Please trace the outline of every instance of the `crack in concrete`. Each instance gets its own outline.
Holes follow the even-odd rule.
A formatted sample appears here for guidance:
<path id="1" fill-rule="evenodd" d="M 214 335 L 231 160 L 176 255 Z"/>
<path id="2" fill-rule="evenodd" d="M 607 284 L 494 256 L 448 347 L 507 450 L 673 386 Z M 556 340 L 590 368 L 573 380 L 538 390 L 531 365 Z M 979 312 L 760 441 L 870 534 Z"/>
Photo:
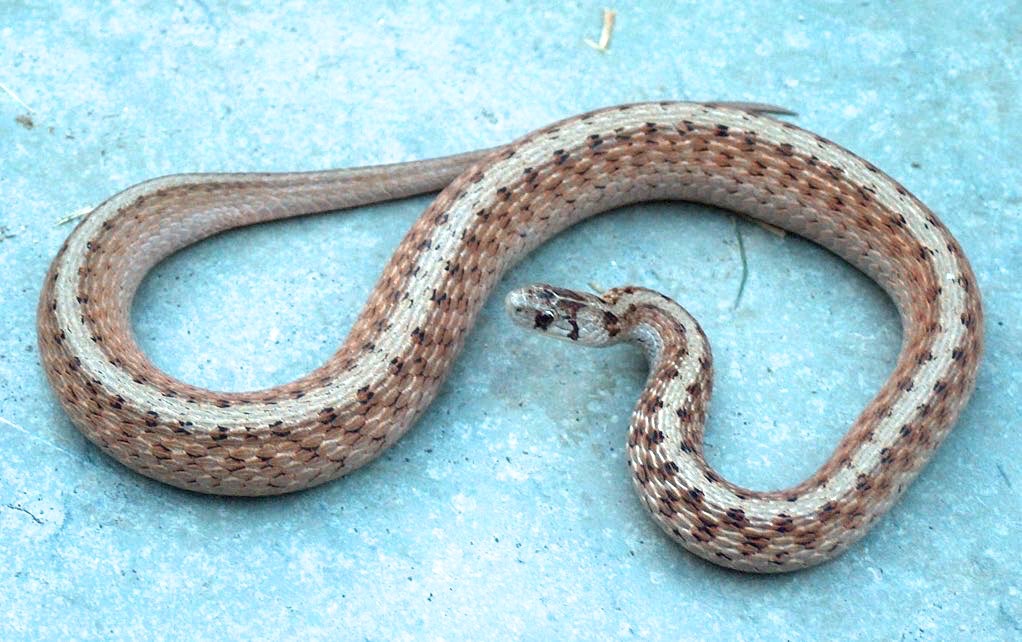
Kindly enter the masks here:
<path id="1" fill-rule="evenodd" d="M 21 506 L 11 503 L 9 503 L 4 506 L 9 509 L 21 512 L 27 515 L 36 523 L 40 525 L 46 524 L 43 520 L 27 509 Z"/>

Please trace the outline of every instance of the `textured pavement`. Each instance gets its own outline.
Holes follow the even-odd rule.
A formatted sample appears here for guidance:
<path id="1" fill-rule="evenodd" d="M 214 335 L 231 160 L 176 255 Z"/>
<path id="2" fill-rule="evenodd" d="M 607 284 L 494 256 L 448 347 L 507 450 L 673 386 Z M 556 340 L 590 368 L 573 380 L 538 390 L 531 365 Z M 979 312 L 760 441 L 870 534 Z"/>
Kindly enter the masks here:
<path id="1" fill-rule="evenodd" d="M 370 9 L 309 2 L 92 3 L 82 0 L 0 6 L 0 639 L 440 639 L 1008 639 L 1022 637 L 1020 370 L 1022 363 L 1022 132 L 1022 14 L 1009 3 L 818 3 L 621 3 L 609 51 L 601 54 L 582 41 L 599 37 L 603 3 L 573 2 L 545 9 L 512 3 L 380 4 Z M 713 345 L 718 374 L 705 449 L 721 474 L 748 487 L 773 488 L 795 484 L 817 469 L 893 366 L 901 335 L 896 312 L 879 288 L 834 256 L 794 236 L 781 237 L 726 212 L 678 203 L 630 207 L 585 223 L 547 244 L 510 273 L 486 308 L 442 393 L 416 427 L 381 459 L 344 479 L 298 495 L 261 500 L 234 500 L 182 492 L 138 476 L 102 454 L 72 427 L 46 385 L 35 342 L 35 304 L 47 264 L 73 225 L 57 222 L 138 181 L 172 172 L 312 169 L 409 160 L 499 144 L 561 117 L 616 103 L 669 98 L 757 100 L 797 110 L 796 122 L 853 150 L 903 182 L 945 221 L 972 260 L 985 299 L 988 347 L 976 394 L 948 440 L 901 501 L 862 542 L 831 564 L 778 578 L 721 571 L 687 553 L 662 534 L 633 494 L 624 451 L 626 422 L 646 375 L 640 353 L 628 347 L 588 351 L 516 330 L 499 303 L 510 288 L 539 280 L 576 288 L 639 284 L 669 293 L 700 319 Z M 422 198 L 234 231 L 190 247 L 159 265 L 143 284 L 133 311 L 138 340 L 161 368 L 189 382 L 232 391 L 288 382 L 320 364 L 340 344 L 391 251 L 430 198 Z"/>

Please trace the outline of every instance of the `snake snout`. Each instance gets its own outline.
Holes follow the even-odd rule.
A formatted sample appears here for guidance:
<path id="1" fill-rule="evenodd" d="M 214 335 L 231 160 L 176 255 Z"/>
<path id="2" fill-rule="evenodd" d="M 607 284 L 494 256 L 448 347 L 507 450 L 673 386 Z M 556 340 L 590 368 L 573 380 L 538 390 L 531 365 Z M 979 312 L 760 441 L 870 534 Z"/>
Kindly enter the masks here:
<path id="1" fill-rule="evenodd" d="M 557 318 L 552 299 L 549 294 L 549 286 L 539 285 L 531 285 L 513 290 L 505 297 L 505 310 L 516 325 L 529 329 L 546 330 Z"/>
<path id="2" fill-rule="evenodd" d="M 506 310 L 516 325 L 557 338 L 586 345 L 607 345 L 608 335 L 604 324 L 606 303 L 596 296 L 543 284 L 536 284 L 510 291 L 505 300 Z"/>

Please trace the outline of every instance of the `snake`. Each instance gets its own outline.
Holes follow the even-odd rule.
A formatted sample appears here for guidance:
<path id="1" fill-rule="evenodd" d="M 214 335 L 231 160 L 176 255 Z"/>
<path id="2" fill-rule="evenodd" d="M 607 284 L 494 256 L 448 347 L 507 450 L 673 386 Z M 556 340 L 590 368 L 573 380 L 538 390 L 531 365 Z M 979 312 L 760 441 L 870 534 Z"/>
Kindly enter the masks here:
<path id="1" fill-rule="evenodd" d="M 754 103 L 706 103 L 663 101 L 621 105 L 572 116 L 498 147 L 445 157 L 380 166 L 310 172 L 181 174 L 152 179 L 115 194 L 82 219 L 57 252 L 45 278 L 38 306 L 38 339 L 42 364 L 56 397 L 75 426 L 100 449 L 136 472 L 179 488 L 210 494 L 256 496 L 289 493 L 331 481 L 371 461 L 405 434 L 435 397 L 486 300 L 509 267 L 557 233 L 598 213 L 647 200 L 684 200 L 738 212 L 820 244 L 874 280 L 894 302 L 901 320 L 902 343 L 892 372 L 816 473 L 793 487 L 761 492 L 730 483 L 704 457 L 703 436 L 712 384 L 712 358 L 706 335 L 684 308 L 662 294 L 635 285 L 592 294 L 539 284 L 513 290 L 504 301 L 514 323 L 555 338 L 593 347 L 626 341 L 642 347 L 651 372 L 629 423 L 626 457 L 639 498 L 668 537 L 707 561 L 739 571 L 770 573 L 808 568 L 837 556 L 862 537 L 902 494 L 950 431 L 974 389 L 983 345 L 983 311 L 976 279 L 963 250 L 944 224 L 917 197 L 865 159 L 780 117 L 781 109 Z M 323 365 L 287 384 L 249 392 L 216 392 L 179 381 L 154 366 L 135 341 L 130 316 L 134 294 L 148 270 L 177 250 L 230 228 L 306 214 L 330 212 L 439 190 L 438 195 L 404 235 L 341 346 Z"/>

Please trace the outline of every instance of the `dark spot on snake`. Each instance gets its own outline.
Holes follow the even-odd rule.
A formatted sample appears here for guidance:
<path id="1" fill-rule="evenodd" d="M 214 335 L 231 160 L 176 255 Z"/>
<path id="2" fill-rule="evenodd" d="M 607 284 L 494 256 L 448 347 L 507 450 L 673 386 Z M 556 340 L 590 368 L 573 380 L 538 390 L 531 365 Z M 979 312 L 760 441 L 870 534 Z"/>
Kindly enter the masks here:
<path id="1" fill-rule="evenodd" d="M 777 517 L 773 524 L 774 530 L 779 533 L 788 533 L 793 527 L 793 519 L 788 515 L 781 513 Z"/>
<path id="2" fill-rule="evenodd" d="M 551 312 L 545 310 L 537 312 L 534 318 L 534 327 L 546 331 L 555 318 Z"/>
<path id="3" fill-rule="evenodd" d="M 736 508 L 729 508 L 725 514 L 728 520 L 734 525 L 740 527 L 749 523 L 743 510 Z"/>

